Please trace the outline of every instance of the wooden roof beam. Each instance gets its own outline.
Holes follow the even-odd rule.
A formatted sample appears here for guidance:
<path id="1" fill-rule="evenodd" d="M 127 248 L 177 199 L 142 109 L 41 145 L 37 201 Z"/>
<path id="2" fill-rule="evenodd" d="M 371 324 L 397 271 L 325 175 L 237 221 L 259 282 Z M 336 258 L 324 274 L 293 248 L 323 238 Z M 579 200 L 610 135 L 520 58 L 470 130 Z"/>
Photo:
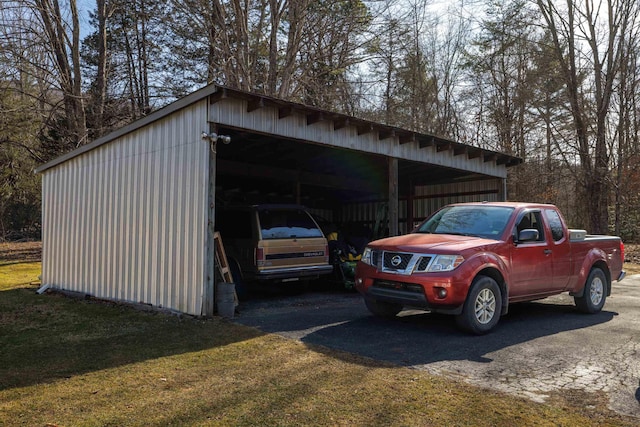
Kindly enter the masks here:
<path id="1" fill-rule="evenodd" d="M 496 161 L 497 159 L 497 155 L 494 153 L 484 153 L 483 159 L 485 163 L 487 162 Z"/>
<path id="2" fill-rule="evenodd" d="M 440 152 L 447 151 L 451 149 L 451 143 L 447 142 L 440 142 L 436 143 L 436 152 Z"/>
<path id="3" fill-rule="evenodd" d="M 383 129 L 378 132 L 378 134 L 379 140 L 383 140 L 394 137 L 395 135 L 395 131 L 391 129 Z"/>
<path id="4" fill-rule="evenodd" d="M 406 134 L 401 134 L 399 137 L 399 144 L 401 145 L 414 142 L 418 142 L 416 138 L 415 133 L 404 133 Z"/>
<path id="5" fill-rule="evenodd" d="M 459 146 L 455 146 L 453 150 L 454 154 L 454 156 L 462 155 L 467 153 L 467 148 L 466 146 L 458 145 Z"/>
<path id="6" fill-rule="evenodd" d="M 340 119 L 335 119 L 333 122 L 333 126 L 334 130 L 339 130 L 344 128 L 350 124 L 350 122 L 349 118 L 338 118 Z"/>
<path id="7" fill-rule="evenodd" d="M 482 151 L 480 148 L 470 147 L 468 150 L 468 159 L 473 159 L 478 158 L 482 155 Z"/>
<path id="8" fill-rule="evenodd" d="M 264 98 L 262 97 L 254 97 L 249 100 L 247 108 L 247 112 L 249 113 L 264 107 L 265 105 Z"/>
<path id="9" fill-rule="evenodd" d="M 226 88 L 222 88 L 217 91 L 209 96 L 209 100 L 210 104 L 214 104 L 228 97 L 227 89 Z"/>
<path id="10" fill-rule="evenodd" d="M 306 115 L 306 119 L 307 125 L 311 125 L 316 123 L 324 119 L 323 113 L 319 112 L 314 112 Z"/>
<path id="11" fill-rule="evenodd" d="M 498 156 L 496 163 L 499 165 L 507 165 L 509 162 L 509 158 L 506 156 Z"/>
<path id="12" fill-rule="evenodd" d="M 419 146 L 420 148 L 424 148 L 428 147 L 433 146 L 435 142 L 435 138 L 432 136 L 428 136 L 427 138 L 423 138 L 419 140 Z"/>
<path id="13" fill-rule="evenodd" d="M 293 107 L 288 105 L 289 106 L 284 106 L 279 108 L 278 111 L 278 117 L 279 119 L 283 119 L 292 115 L 293 111 Z"/>
<path id="14" fill-rule="evenodd" d="M 357 127 L 357 135 L 364 135 L 372 132 L 374 129 L 373 125 L 369 123 L 365 123 L 367 124 L 363 124 Z"/>

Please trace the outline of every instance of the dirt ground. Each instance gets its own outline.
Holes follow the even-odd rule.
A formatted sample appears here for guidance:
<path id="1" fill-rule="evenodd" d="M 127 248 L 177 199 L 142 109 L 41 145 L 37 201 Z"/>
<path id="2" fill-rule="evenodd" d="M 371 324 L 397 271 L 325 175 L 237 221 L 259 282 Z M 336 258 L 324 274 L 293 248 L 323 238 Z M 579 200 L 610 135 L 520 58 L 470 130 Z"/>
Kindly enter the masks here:
<path id="1" fill-rule="evenodd" d="M 15 262 L 37 262 L 41 260 L 42 246 L 41 242 L 37 241 L 30 242 L 10 242 L 0 243 L 0 263 Z"/>
<path id="2" fill-rule="evenodd" d="M 625 259 L 624 268 L 628 275 L 636 274 L 640 274 L 640 244 L 625 244 Z"/>

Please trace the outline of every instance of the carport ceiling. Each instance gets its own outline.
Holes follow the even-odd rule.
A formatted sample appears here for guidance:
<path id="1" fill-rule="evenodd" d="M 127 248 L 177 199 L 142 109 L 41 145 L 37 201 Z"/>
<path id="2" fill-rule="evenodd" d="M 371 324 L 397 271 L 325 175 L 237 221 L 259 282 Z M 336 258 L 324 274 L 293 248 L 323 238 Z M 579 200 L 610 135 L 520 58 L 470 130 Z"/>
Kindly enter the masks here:
<path id="1" fill-rule="evenodd" d="M 231 136 L 231 144 L 217 144 L 217 185 L 222 193 L 250 194 L 255 193 L 274 198 L 290 196 L 296 192 L 296 183 L 300 184 L 300 195 L 333 203 L 381 198 L 386 195 L 388 183 L 388 162 L 386 157 L 355 151 L 263 135 L 251 132 L 220 127 L 218 133 Z M 458 170 L 404 160 L 399 160 L 399 178 L 400 196 L 406 196 L 410 185 L 423 185 L 474 179 L 481 179 L 480 175 Z"/>

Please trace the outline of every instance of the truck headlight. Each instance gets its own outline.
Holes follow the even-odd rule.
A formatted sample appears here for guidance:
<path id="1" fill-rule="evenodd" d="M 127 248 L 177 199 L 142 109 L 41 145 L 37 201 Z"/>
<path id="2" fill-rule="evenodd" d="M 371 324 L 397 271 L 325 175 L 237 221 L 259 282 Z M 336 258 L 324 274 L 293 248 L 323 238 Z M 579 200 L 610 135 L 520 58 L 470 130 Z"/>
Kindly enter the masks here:
<path id="1" fill-rule="evenodd" d="M 361 259 L 362 262 L 368 265 L 373 265 L 372 262 L 372 250 L 368 247 L 366 247 L 363 252 Z"/>
<path id="2" fill-rule="evenodd" d="M 460 255 L 437 255 L 429 267 L 427 271 L 430 272 L 438 272 L 451 271 L 458 267 L 465 259 Z"/>

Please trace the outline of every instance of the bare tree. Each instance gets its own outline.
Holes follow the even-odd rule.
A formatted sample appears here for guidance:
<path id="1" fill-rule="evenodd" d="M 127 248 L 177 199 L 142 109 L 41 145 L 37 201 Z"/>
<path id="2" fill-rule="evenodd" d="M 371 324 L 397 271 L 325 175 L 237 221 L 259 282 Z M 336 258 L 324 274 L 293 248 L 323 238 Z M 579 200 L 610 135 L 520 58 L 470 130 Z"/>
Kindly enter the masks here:
<path id="1" fill-rule="evenodd" d="M 82 80 L 80 58 L 80 26 L 77 5 L 75 0 L 70 0 L 68 4 L 69 8 L 70 19 L 65 19 L 58 0 L 34 0 L 33 11 L 40 19 L 44 32 L 45 45 L 49 53 L 52 64 L 55 70 L 51 73 L 57 80 L 63 97 L 65 116 L 68 127 L 68 135 L 72 142 L 77 146 L 87 142 L 87 134 L 85 109 L 82 91 Z"/>
<path id="2" fill-rule="evenodd" d="M 543 66 L 537 47 L 541 32 L 536 30 L 537 10 L 524 0 L 516 0 L 509 2 L 487 1 L 483 16 L 474 35 L 472 43 L 468 44 L 466 56 L 469 81 L 473 83 L 468 91 L 467 101 L 476 113 L 477 120 L 475 125 L 479 128 L 477 140 L 482 141 L 483 146 L 518 156 L 525 160 L 525 164 L 509 171 L 508 188 L 508 198 L 518 200 L 524 199 L 549 201 L 548 196 L 552 191 L 543 184 L 545 176 L 539 168 L 544 152 L 541 148 L 542 135 L 536 130 L 540 128 L 540 118 L 533 112 L 537 102 L 534 90 L 545 76 L 537 71 Z M 550 74 L 550 70 L 545 69 L 544 73 Z"/>
<path id="3" fill-rule="evenodd" d="M 95 125 L 100 131 L 104 126 L 104 113 L 106 101 L 107 73 L 107 0 L 96 0 L 97 31 L 98 58 L 96 84 L 96 91 L 97 117 Z"/>
<path id="4" fill-rule="evenodd" d="M 615 142 L 611 149 L 615 153 L 614 158 L 616 164 L 613 183 L 614 189 L 614 218 L 613 225 L 615 234 L 620 235 L 625 239 L 637 241 L 640 236 L 637 229 L 637 224 L 640 219 L 640 182 L 637 172 L 640 168 L 640 124 L 637 113 L 640 108 L 640 52 L 638 48 L 640 41 L 640 25 L 638 21 L 639 15 L 634 15 L 630 23 L 629 30 L 622 35 L 623 51 L 621 58 L 619 75 L 616 85 L 614 108 L 618 116 L 618 122 L 615 131 Z"/>
<path id="5" fill-rule="evenodd" d="M 55 155 L 87 142 L 87 135 L 85 105 L 82 90 L 82 80 L 80 58 L 80 26 L 78 10 L 75 1 L 70 1 L 62 7 L 58 0 L 26 0 L 21 2 L 11 2 L 2 8 L 0 16 L 3 28 L 3 44 L 10 56 L 11 65 L 22 77 L 28 76 L 30 80 L 24 91 L 31 96 L 31 84 L 37 84 L 40 89 L 39 99 L 42 104 L 42 114 L 47 114 L 48 128 L 41 133 L 50 153 L 44 157 Z"/>
<path id="6" fill-rule="evenodd" d="M 610 185 L 610 152 L 607 142 L 607 127 L 611 118 L 610 111 L 614 83 L 620 68 L 620 61 L 623 50 L 622 36 L 627 32 L 630 20 L 637 10 L 636 2 L 617 0 L 587 0 L 583 1 L 567 0 L 563 8 L 551 0 L 536 0 L 543 15 L 546 26 L 552 37 L 554 49 L 564 77 L 570 109 L 573 119 L 578 149 L 581 185 L 584 191 L 584 205 L 589 214 L 590 230 L 595 233 L 605 233 L 608 229 L 608 201 Z"/>

